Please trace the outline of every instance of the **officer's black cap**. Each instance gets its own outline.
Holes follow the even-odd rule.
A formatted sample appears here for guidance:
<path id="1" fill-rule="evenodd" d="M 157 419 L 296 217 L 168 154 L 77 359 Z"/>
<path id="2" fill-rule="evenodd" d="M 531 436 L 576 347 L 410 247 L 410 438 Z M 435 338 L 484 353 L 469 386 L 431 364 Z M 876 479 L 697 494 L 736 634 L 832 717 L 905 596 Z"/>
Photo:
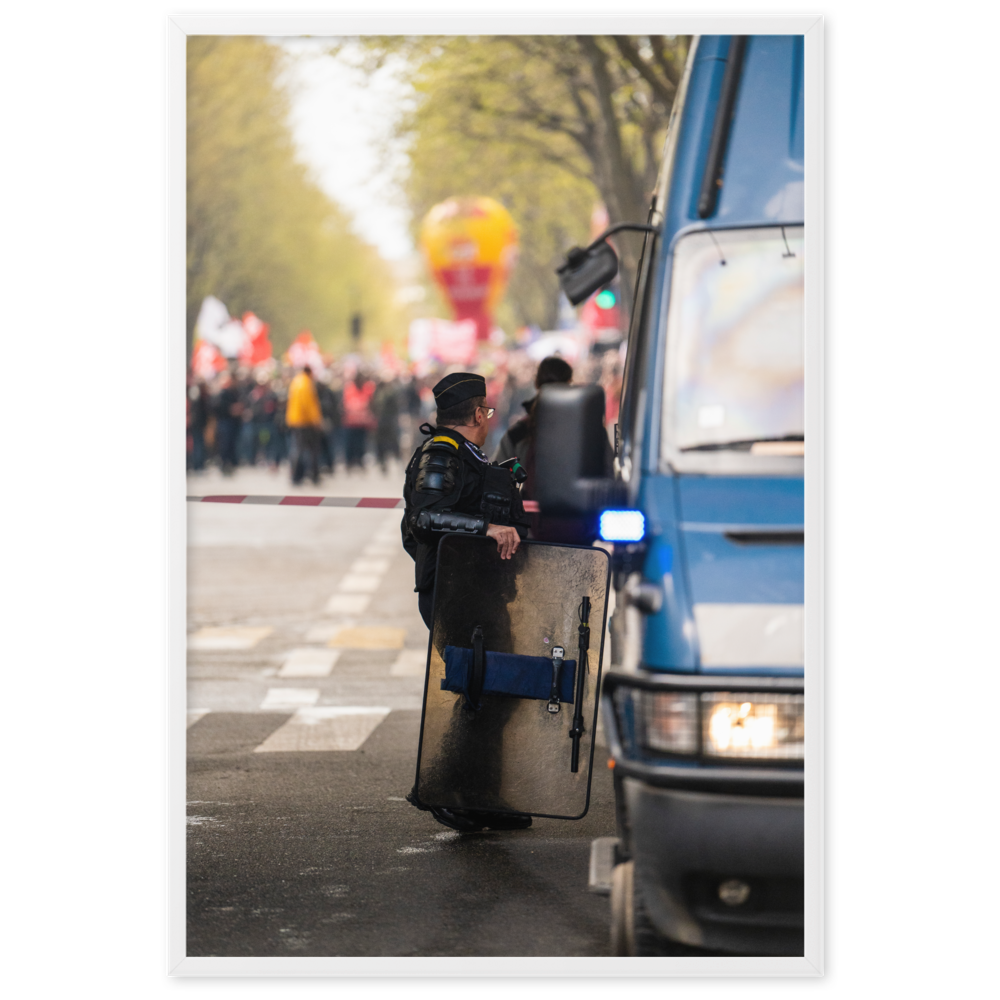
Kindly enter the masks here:
<path id="1" fill-rule="evenodd" d="M 449 409 L 468 399 L 476 397 L 484 397 L 486 393 L 486 384 L 483 376 L 466 372 L 448 374 L 433 387 L 433 393 L 438 411 Z"/>

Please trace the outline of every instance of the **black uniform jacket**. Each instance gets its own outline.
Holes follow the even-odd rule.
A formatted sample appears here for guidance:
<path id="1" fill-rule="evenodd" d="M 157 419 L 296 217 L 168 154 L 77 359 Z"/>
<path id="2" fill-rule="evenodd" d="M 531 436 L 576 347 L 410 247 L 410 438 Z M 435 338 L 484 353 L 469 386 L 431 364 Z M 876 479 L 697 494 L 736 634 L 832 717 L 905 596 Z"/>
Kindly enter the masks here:
<path id="1" fill-rule="evenodd" d="M 420 429 L 429 436 L 415 451 L 407 467 L 404 488 L 405 509 L 401 527 L 403 546 L 415 561 L 415 591 L 422 592 L 433 590 L 438 542 L 445 533 L 452 532 L 485 535 L 490 524 L 510 525 L 516 527 L 522 539 L 527 536 L 528 523 L 519 494 L 508 469 L 493 465 L 479 448 L 452 427 L 434 427 L 424 424 Z"/>

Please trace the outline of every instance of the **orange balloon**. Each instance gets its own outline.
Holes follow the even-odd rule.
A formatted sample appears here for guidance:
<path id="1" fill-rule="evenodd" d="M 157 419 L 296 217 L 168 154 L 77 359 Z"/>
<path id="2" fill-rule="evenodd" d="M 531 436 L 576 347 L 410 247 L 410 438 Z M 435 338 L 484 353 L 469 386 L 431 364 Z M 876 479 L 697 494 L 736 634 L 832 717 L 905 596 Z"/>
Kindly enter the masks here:
<path id="1" fill-rule="evenodd" d="M 486 339 L 489 334 L 493 312 L 501 300 L 516 259 L 518 242 L 518 231 L 513 219 L 500 203 L 489 197 L 455 197 L 434 206 L 424 219 L 420 233 L 420 243 L 433 276 L 454 309 L 456 319 L 474 319 L 477 325 L 477 339 Z"/>

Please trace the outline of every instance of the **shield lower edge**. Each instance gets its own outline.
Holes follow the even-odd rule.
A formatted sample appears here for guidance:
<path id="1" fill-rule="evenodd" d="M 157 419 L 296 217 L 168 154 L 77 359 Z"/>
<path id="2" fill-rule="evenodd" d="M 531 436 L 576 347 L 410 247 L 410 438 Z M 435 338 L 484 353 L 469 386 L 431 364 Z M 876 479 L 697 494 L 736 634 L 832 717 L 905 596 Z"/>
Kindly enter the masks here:
<path id="1" fill-rule="evenodd" d="M 563 819 L 581 819 L 588 807 L 610 577 L 610 559 L 604 549 L 525 541 L 511 560 L 501 560 L 492 538 L 446 535 L 439 544 L 433 622 L 429 645 L 415 791 L 423 806 L 491 812 L 513 812 Z M 577 772 L 571 771 L 572 741 L 580 664 L 580 612 L 589 598 L 589 648 L 582 680 L 582 726 Z M 475 626 L 482 629 L 484 685 L 475 710 L 468 705 L 475 692 Z M 559 712 L 550 711 L 553 647 L 566 650 L 557 684 Z"/>

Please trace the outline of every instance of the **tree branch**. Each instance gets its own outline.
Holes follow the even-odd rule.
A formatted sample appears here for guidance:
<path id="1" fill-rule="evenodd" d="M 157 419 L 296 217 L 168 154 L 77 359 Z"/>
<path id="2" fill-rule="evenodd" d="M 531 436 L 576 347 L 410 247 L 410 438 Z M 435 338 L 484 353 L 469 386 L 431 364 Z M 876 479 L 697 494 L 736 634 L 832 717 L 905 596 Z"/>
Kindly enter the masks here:
<path id="1" fill-rule="evenodd" d="M 577 36 L 581 48 L 590 65 L 601 114 L 604 152 L 607 158 L 608 173 L 605 194 L 605 199 L 613 202 L 607 207 L 620 216 L 618 221 L 628 221 L 638 217 L 635 174 L 625 154 L 612 97 L 613 88 L 605 61 L 605 54 L 592 36 Z"/>
<path id="2" fill-rule="evenodd" d="M 662 104 L 668 115 L 672 105 L 674 96 L 676 92 L 676 86 L 673 81 L 668 78 L 666 83 L 659 79 L 650 66 L 641 56 L 633 41 L 627 36 L 612 36 L 617 48 L 626 61 L 636 69 L 642 78 L 650 87 L 656 99 Z"/>
<path id="3" fill-rule="evenodd" d="M 672 47 L 664 36 L 650 35 L 650 44 L 657 62 L 664 74 L 675 88 L 680 84 L 681 71 L 678 65 L 680 44 L 675 42 L 676 47 Z M 685 55 L 688 47 L 688 41 L 685 37 L 684 46 Z"/>

